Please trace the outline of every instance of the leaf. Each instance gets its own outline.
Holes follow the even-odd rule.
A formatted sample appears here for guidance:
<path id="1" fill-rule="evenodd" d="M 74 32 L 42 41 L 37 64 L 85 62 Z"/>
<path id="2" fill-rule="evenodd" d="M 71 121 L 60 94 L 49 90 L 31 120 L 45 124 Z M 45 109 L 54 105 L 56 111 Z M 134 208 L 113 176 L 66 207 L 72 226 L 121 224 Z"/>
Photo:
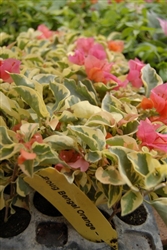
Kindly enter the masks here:
<path id="1" fill-rule="evenodd" d="M 117 168 L 113 166 L 108 166 L 108 167 L 104 169 L 101 167 L 99 167 L 96 171 L 95 175 L 98 181 L 99 180 L 101 183 L 106 184 L 110 184 L 116 186 L 122 185 L 126 184 L 126 183 L 120 174 Z"/>
<path id="2" fill-rule="evenodd" d="M 39 127 L 39 124 L 37 123 L 25 123 L 21 125 L 20 128 L 21 134 L 25 136 L 26 139 L 28 139 L 28 142 L 32 136 L 36 133 Z"/>
<path id="3" fill-rule="evenodd" d="M 138 189 L 136 185 L 137 182 L 138 184 L 138 186 L 141 181 L 140 177 L 138 175 L 134 170 L 132 166 L 132 164 L 128 158 L 127 155 L 132 150 L 119 146 L 114 146 L 110 148 L 109 147 L 109 152 L 116 156 L 118 160 L 118 169 L 120 174 L 128 186 L 134 191 L 138 191 Z M 107 157 L 107 153 L 106 151 L 106 155 Z"/>
<path id="4" fill-rule="evenodd" d="M 56 150 L 56 151 L 64 149 L 68 149 L 77 148 L 77 142 L 72 138 L 68 136 L 64 135 L 51 135 L 53 136 L 48 136 L 48 137 L 44 139 L 44 142 L 49 144 L 50 145 L 52 149 Z"/>
<path id="5" fill-rule="evenodd" d="M 110 208 L 121 199 L 122 193 L 122 186 L 117 186 L 109 185 L 108 197 L 108 201 L 107 203 L 109 208 Z"/>
<path id="6" fill-rule="evenodd" d="M 93 105 L 97 105 L 96 97 L 95 96 L 94 92 L 89 91 L 87 87 L 81 82 L 77 82 L 79 83 L 77 85 L 76 82 L 74 80 L 70 79 L 65 79 L 64 84 L 68 89 L 70 91 L 71 95 L 73 95 L 77 97 L 82 101 L 86 100 L 92 104 Z"/>
<path id="7" fill-rule="evenodd" d="M 39 75 L 35 75 L 33 78 L 33 80 L 35 80 L 41 84 L 47 84 L 45 83 L 49 84 L 54 82 L 56 78 L 56 76 L 52 74 L 37 74 Z"/>
<path id="8" fill-rule="evenodd" d="M 21 74 L 15 74 L 14 73 L 10 74 L 10 75 L 17 86 L 26 86 L 32 88 L 33 90 L 35 86 L 34 85 L 33 81 L 28 78 L 25 76 Z"/>
<path id="9" fill-rule="evenodd" d="M 26 103 L 34 110 L 39 117 L 41 117 L 45 118 L 50 116 L 43 99 L 35 90 L 29 87 L 25 86 L 24 87 L 24 88 L 21 86 L 13 88 L 21 95 L 21 96 Z"/>
<path id="10" fill-rule="evenodd" d="M 97 113 L 93 114 L 92 115 L 87 121 L 85 125 L 89 126 L 98 125 L 100 124 L 103 125 L 111 127 L 115 126 L 115 122 L 116 123 L 114 119 L 112 114 L 108 112 L 104 111 L 99 111 L 101 112 L 95 112 Z"/>
<path id="11" fill-rule="evenodd" d="M 106 111 L 112 114 L 114 119 L 118 122 L 123 118 L 124 114 L 125 113 L 121 111 L 122 107 L 122 103 L 115 97 L 111 94 L 107 93 L 103 99 L 102 101 L 101 108 Z"/>
<path id="12" fill-rule="evenodd" d="M 0 44 L 4 44 L 2 43 L 7 39 L 11 38 L 13 36 L 11 35 L 10 35 L 4 32 L 0 32 Z"/>
<path id="13" fill-rule="evenodd" d="M 9 136 L 7 132 L 7 129 L 5 127 L 1 126 L 0 126 L 0 145 L 14 144 L 13 143 L 13 142 Z"/>
<path id="14" fill-rule="evenodd" d="M 20 120 L 20 116 L 18 112 L 19 110 L 19 106 L 16 102 L 16 101 L 13 100 L 4 95 L 1 91 L 0 94 L 0 109 L 4 111 L 7 114 L 13 118 L 17 119 L 18 121 Z"/>
<path id="15" fill-rule="evenodd" d="M 73 105 L 72 105 L 70 109 L 71 109 L 74 115 L 75 116 L 79 118 L 85 118 L 87 119 L 94 114 L 95 114 L 101 111 L 101 109 L 97 106 L 91 104 L 87 101 L 82 101 L 77 103 Z"/>
<path id="16" fill-rule="evenodd" d="M 43 166 L 38 168 L 41 168 L 45 166 L 52 166 L 54 163 L 54 165 L 60 162 L 60 160 L 58 156 L 58 153 L 51 148 L 50 145 L 47 145 L 43 143 L 38 144 L 40 143 L 35 142 L 32 146 L 33 154 L 34 152 L 37 156 L 35 160 L 34 161 L 34 167 L 38 166 L 40 162 L 40 165 Z"/>
<path id="17" fill-rule="evenodd" d="M 34 166 L 34 160 L 25 160 L 23 164 L 19 164 L 20 169 L 21 169 L 24 174 L 30 177 L 33 177 L 34 170 L 33 172 Z"/>
<path id="18" fill-rule="evenodd" d="M 89 150 L 87 154 L 85 156 L 85 160 L 91 163 L 94 163 L 98 161 L 102 158 L 101 152 L 97 152 L 96 150 L 96 152 Z"/>
<path id="19" fill-rule="evenodd" d="M 21 176 L 17 176 L 19 177 L 16 179 L 16 190 L 17 194 L 23 197 L 25 197 L 29 194 L 30 190 L 30 186 L 25 182 Z"/>
<path id="20" fill-rule="evenodd" d="M 150 95 L 151 90 L 158 85 L 163 84 L 163 82 L 160 76 L 156 73 L 155 69 L 151 68 L 149 64 L 148 64 L 144 66 L 141 71 L 142 73 L 141 78 L 143 82 L 145 89 L 146 93 L 146 97 L 149 97 Z"/>
<path id="21" fill-rule="evenodd" d="M 126 194 L 122 196 L 121 201 L 121 216 L 124 216 L 132 212 L 138 208 L 143 202 L 143 197 L 140 192 L 137 192 L 130 190 L 129 191 L 125 193 Z"/>
<path id="22" fill-rule="evenodd" d="M 105 146 L 105 137 L 101 130 L 97 128 L 92 128 L 85 126 L 68 126 L 69 130 L 75 135 L 79 137 L 85 144 L 89 146 L 92 151 L 94 151 L 98 150 L 98 151 L 102 150 Z"/>
<path id="23" fill-rule="evenodd" d="M 156 210 L 166 225 L 167 227 L 167 198 L 162 197 L 160 198 L 159 198 L 155 200 L 152 201 L 148 201 L 148 203 L 152 205 Z"/>
<path id="24" fill-rule="evenodd" d="M 50 85 L 50 87 L 55 97 L 55 103 L 53 107 L 52 106 L 52 110 L 53 112 L 58 111 L 61 109 L 64 104 L 65 99 L 70 95 L 70 93 L 68 89 L 62 84 L 56 83 L 51 82 Z"/>
<path id="25" fill-rule="evenodd" d="M 1 161 L 7 159 L 9 159 L 13 156 L 19 152 L 22 147 L 22 145 L 13 143 L 13 144 L 3 146 L 0 150 L 0 157 Z"/>

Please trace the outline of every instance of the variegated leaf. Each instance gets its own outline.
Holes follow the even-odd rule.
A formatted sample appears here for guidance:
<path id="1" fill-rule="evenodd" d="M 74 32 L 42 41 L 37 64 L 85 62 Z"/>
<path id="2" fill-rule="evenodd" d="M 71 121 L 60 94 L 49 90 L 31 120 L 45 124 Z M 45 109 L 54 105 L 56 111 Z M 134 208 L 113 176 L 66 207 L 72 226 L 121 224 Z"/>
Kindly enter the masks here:
<path id="1" fill-rule="evenodd" d="M 24 180 L 21 176 L 18 176 L 17 180 L 16 178 L 16 191 L 19 196 L 26 197 L 29 193 L 30 191 L 30 187 Z"/>
<path id="2" fill-rule="evenodd" d="M 89 146 L 92 151 L 94 151 L 98 150 L 98 151 L 102 150 L 105 146 L 105 136 L 100 129 L 96 128 L 92 128 L 85 126 L 81 126 L 77 125 L 79 126 L 68 126 L 69 130 L 73 132 L 72 133 L 81 139 L 85 144 Z"/>
<path id="3" fill-rule="evenodd" d="M 129 191 L 125 193 L 126 194 L 122 196 L 121 201 L 121 216 L 124 216 L 132 212 L 138 208 L 143 202 L 143 197 L 140 192 L 136 192 L 132 190 L 129 190 Z"/>
<path id="4" fill-rule="evenodd" d="M 97 169 L 95 175 L 97 179 L 98 180 L 102 183 L 105 184 L 109 184 L 117 186 L 122 185 L 126 184 L 125 183 L 124 179 L 123 179 L 118 170 L 115 166 L 108 166 L 108 167 L 104 169 L 105 168 L 100 167 Z"/>
<path id="5" fill-rule="evenodd" d="M 108 201 L 107 203 L 109 208 L 110 208 L 121 199 L 122 193 L 122 188 L 123 190 L 122 186 L 117 186 L 109 185 L 108 197 Z"/>
<path id="6" fill-rule="evenodd" d="M 99 124 L 111 127 L 115 126 L 115 119 L 114 119 L 112 114 L 108 112 L 104 111 L 100 111 L 100 112 L 93 114 L 92 115 L 88 120 L 85 125 L 90 126 L 95 125 L 99 125 Z"/>
<path id="7" fill-rule="evenodd" d="M 24 89 L 22 86 L 18 86 L 20 87 L 15 87 L 15 90 L 20 94 L 23 99 L 36 113 L 39 117 L 41 117 L 45 118 L 50 116 L 43 99 L 35 90 L 29 87 L 25 86 L 24 85 Z"/>
<path id="8" fill-rule="evenodd" d="M 57 83 L 55 82 L 51 82 L 50 85 L 50 87 L 55 97 L 55 103 L 53 107 L 52 106 L 52 110 L 53 112 L 58 111 L 61 109 L 64 104 L 65 100 L 70 94 L 69 90 L 62 84 Z"/>
<path id="9" fill-rule="evenodd" d="M 14 144 L 13 143 L 13 142 L 9 136 L 7 130 L 7 128 L 3 126 L 0 126 L 0 145 Z"/>
<path id="10" fill-rule="evenodd" d="M 73 105 L 72 105 L 70 109 L 72 110 L 73 115 L 79 118 L 85 118 L 87 119 L 93 115 L 101 111 L 101 109 L 97 106 L 91 104 L 87 101 L 82 101 L 77 103 Z"/>
<path id="11" fill-rule="evenodd" d="M 52 149 L 56 150 L 56 151 L 64 149 L 68 149 L 77 148 L 77 143 L 74 139 L 70 137 L 65 135 L 60 135 L 61 134 L 57 135 L 53 135 L 48 137 L 44 139 L 44 142 L 49 144 L 50 145 Z"/>
<path id="12" fill-rule="evenodd" d="M 166 225 L 167 227 L 167 199 L 166 197 L 162 197 L 160 198 L 159 198 L 155 200 L 149 201 L 148 203 L 152 205 L 156 210 Z"/>
<path id="13" fill-rule="evenodd" d="M 143 82 L 145 88 L 146 96 L 149 97 L 150 95 L 151 90 L 158 85 L 163 84 L 163 82 L 160 76 L 156 73 L 155 69 L 154 69 L 148 64 L 144 66 L 141 71 L 142 73 L 141 78 Z"/>

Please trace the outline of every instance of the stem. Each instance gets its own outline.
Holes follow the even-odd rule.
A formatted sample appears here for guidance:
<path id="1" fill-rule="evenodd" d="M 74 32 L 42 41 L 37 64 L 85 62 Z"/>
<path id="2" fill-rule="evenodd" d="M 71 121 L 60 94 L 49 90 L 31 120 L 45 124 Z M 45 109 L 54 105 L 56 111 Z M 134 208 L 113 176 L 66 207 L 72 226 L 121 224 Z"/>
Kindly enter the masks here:
<path id="1" fill-rule="evenodd" d="M 13 173 L 10 180 L 10 199 L 12 199 L 14 197 L 15 193 L 15 183 L 14 181 L 16 180 L 18 171 L 18 166 L 17 163 L 14 167 Z M 6 206 L 5 211 L 4 222 L 7 222 L 8 221 L 9 207 L 9 201 Z"/>
<path id="2" fill-rule="evenodd" d="M 118 208 L 117 206 L 118 205 L 114 206 L 113 211 L 108 220 L 111 224 L 113 218 L 117 213 L 121 212 L 121 207 Z"/>
<path id="3" fill-rule="evenodd" d="M 151 189 L 148 191 L 144 192 L 144 196 L 148 195 L 148 194 L 157 190 L 166 186 L 167 186 L 167 182 L 163 183 L 161 183 L 155 187 Z"/>

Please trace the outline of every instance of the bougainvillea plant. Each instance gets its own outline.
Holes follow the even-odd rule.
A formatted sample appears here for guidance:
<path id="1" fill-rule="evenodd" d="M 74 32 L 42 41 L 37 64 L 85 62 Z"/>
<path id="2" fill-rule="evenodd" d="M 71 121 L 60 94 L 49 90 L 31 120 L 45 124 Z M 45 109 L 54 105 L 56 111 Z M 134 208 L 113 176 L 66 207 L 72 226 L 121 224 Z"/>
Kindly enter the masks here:
<path id="1" fill-rule="evenodd" d="M 1 102 L 0 111 L 0 209 L 6 207 L 7 211 L 12 205 L 25 206 L 31 188 L 24 180 L 24 176 L 33 177 L 34 173 L 43 168 L 51 167 L 63 174 L 70 183 L 74 183 L 97 205 L 105 203 L 114 210 L 120 203 L 122 216 L 129 214 L 146 201 L 158 211 L 167 225 L 166 209 L 167 203 L 167 85 L 149 64 L 145 64 L 138 59 L 127 61 L 121 52 L 123 48 L 123 40 L 119 45 L 119 49 L 114 49 L 110 39 L 103 36 L 85 37 L 77 32 L 62 28 L 56 32 L 52 32 L 42 26 L 36 30 L 30 29 L 26 32 L 20 33 L 15 43 L 2 47 L 0 51 L 0 98 Z M 10 186 L 10 195 L 6 197 L 3 192 Z"/>

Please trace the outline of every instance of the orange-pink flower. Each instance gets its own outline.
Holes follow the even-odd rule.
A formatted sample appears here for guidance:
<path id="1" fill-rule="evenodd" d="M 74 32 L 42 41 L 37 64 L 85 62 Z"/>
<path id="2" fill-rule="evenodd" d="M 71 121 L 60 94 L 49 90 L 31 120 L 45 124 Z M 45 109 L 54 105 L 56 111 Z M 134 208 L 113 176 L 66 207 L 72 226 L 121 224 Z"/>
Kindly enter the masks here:
<path id="1" fill-rule="evenodd" d="M 120 40 L 113 40 L 108 42 L 108 46 L 109 50 L 117 52 L 122 52 L 124 48 L 124 42 Z"/>
<path id="2" fill-rule="evenodd" d="M 86 172 L 89 167 L 89 163 L 86 161 L 85 160 L 79 153 L 74 150 L 61 150 L 59 154 L 60 159 L 66 162 L 71 168 L 76 169 L 80 169 L 81 172 Z M 63 164 L 56 164 L 55 167 L 58 170 L 62 170 L 60 169 L 64 167 Z"/>
<path id="3" fill-rule="evenodd" d="M 165 84 L 162 84 L 156 87 L 151 90 L 150 99 L 152 100 L 153 104 L 153 105 L 156 110 L 160 115 L 165 116 L 167 117 L 167 83 L 163 83 Z"/>
<path id="4" fill-rule="evenodd" d="M 40 35 L 36 38 L 41 39 L 47 39 L 51 37 L 52 37 L 55 32 L 52 31 L 47 28 L 49 27 L 47 27 L 43 24 L 42 24 L 38 26 L 37 30 L 41 32 L 41 35 Z"/>
<path id="5" fill-rule="evenodd" d="M 142 146 L 146 146 L 150 149 L 154 149 L 165 152 L 167 153 L 167 134 L 161 134 L 156 131 L 156 129 L 161 125 L 157 124 L 152 124 L 148 118 L 145 120 L 140 121 L 140 123 L 138 127 L 137 136 L 140 141 L 141 139 L 141 144 Z"/>
<path id="6" fill-rule="evenodd" d="M 129 60 L 129 69 L 130 67 L 129 72 L 127 78 L 131 83 L 134 87 L 139 88 L 143 85 L 143 83 L 141 79 L 141 69 L 146 65 L 143 62 L 136 58 L 134 59 L 136 60 Z"/>
<path id="7" fill-rule="evenodd" d="M 11 58 L 7 58 L 9 59 L 1 60 L 0 61 L 0 78 L 4 80 L 3 81 L 11 83 L 12 81 L 13 83 L 13 81 L 9 73 L 18 73 L 19 75 L 20 71 L 20 66 L 21 62 L 19 60 Z"/>
<path id="8" fill-rule="evenodd" d="M 75 50 L 75 54 L 73 55 L 69 55 L 68 60 L 69 58 L 69 61 L 75 64 L 79 65 L 83 65 L 85 60 L 85 56 L 83 51 L 79 50 Z"/>
<path id="9" fill-rule="evenodd" d="M 109 63 L 105 60 L 100 60 L 97 58 L 91 55 L 89 55 L 85 60 L 85 67 L 86 73 L 89 79 L 95 82 L 101 82 L 105 84 L 111 80 L 117 83 L 118 84 L 118 88 L 121 87 L 125 87 L 127 84 L 127 80 L 126 80 L 123 82 L 117 78 L 117 77 L 110 73 L 111 68 L 113 64 L 111 63 Z"/>
<path id="10" fill-rule="evenodd" d="M 23 149 L 21 149 L 20 152 L 20 154 L 17 161 L 19 163 L 17 164 L 22 164 L 27 160 L 32 160 L 36 158 L 36 154 L 34 153 L 30 153 L 26 151 Z"/>
<path id="11" fill-rule="evenodd" d="M 86 55 L 87 55 L 90 49 L 94 44 L 94 38 L 92 37 L 84 38 L 84 37 L 82 38 L 78 38 L 76 42 L 76 49 L 80 50 L 81 51 Z"/>

